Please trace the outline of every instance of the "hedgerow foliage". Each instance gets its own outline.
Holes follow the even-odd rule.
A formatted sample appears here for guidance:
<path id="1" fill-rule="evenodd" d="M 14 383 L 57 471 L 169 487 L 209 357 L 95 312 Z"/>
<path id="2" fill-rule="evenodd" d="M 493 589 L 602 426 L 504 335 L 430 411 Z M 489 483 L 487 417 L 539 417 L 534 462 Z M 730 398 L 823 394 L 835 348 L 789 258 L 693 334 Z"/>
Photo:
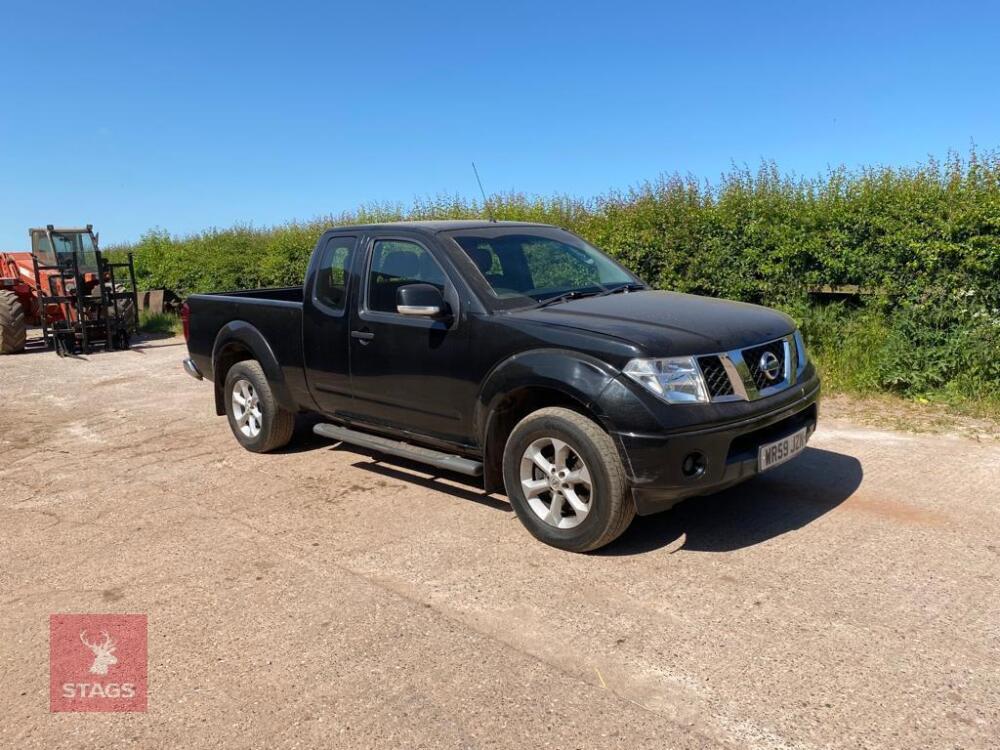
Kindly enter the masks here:
<path id="1" fill-rule="evenodd" d="M 755 171 L 735 167 L 714 184 L 676 175 L 591 199 L 500 194 L 488 201 L 496 218 L 550 223 L 569 229 L 610 253 L 656 287 L 782 306 L 796 314 L 821 362 L 826 359 L 835 382 L 856 390 L 892 390 L 910 394 L 945 393 L 967 398 L 1000 399 L 1000 156 L 972 152 L 964 159 L 956 155 L 910 168 L 835 169 L 817 178 L 790 177 L 768 162 Z M 179 238 L 153 229 L 133 245 L 141 286 L 172 288 L 180 293 L 299 284 L 314 243 L 324 229 L 339 224 L 416 219 L 477 218 L 486 215 L 482 203 L 444 195 L 436 199 L 415 201 L 411 206 L 369 205 L 350 213 L 270 228 L 236 227 Z M 808 290 L 824 285 L 858 285 L 865 294 L 862 307 L 817 308 L 806 303 Z M 842 356 L 848 336 L 856 337 L 845 349 L 862 342 L 850 367 Z"/>

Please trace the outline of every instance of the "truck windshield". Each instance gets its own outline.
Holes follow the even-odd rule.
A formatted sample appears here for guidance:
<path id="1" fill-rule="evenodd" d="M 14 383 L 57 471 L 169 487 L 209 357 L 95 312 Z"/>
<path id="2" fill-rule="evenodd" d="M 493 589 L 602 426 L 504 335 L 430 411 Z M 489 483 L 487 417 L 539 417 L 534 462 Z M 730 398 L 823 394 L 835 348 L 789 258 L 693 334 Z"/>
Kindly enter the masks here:
<path id="1" fill-rule="evenodd" d="M 599 293 L 623 286 L 637 283 L 637 279 L 597 249 L 568 233 L 562 232 L 555 238 L 551 233 L 537 234 L 521 230 L 503 234 L 493 230 L 488 233 L 464 232 L 451 234 L 454 240 L 472 261 L 487 284 L 493 296 L 500 300 L 520 300 L 525 303 L 539 302 L 569 293 Z"/>

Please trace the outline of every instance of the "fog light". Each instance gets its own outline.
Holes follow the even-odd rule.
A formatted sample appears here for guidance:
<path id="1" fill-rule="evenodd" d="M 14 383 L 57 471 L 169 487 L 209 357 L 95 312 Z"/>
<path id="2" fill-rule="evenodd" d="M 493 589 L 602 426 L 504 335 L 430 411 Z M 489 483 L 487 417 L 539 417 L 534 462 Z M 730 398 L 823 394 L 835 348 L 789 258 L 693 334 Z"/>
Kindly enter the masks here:
<path id="1" fill-rule="evenodd" d="M 686 478 L 697 478 L 702 476 L 706 470 L 706 460 L 703 454 L 699 452 L 694 452 L 687 455 L 682 462 L 682 472 Z"/>

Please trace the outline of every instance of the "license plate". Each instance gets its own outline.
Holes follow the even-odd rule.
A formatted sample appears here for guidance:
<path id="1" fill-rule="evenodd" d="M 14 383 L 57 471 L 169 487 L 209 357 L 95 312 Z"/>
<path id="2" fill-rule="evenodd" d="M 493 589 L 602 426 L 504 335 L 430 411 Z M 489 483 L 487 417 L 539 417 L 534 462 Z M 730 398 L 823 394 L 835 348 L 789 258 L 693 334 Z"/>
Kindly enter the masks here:
<path id="1" fill-rule="evenodd" d="M 780 440 L 759 446 L 758 463 L 758 471 L 762 472 L 784 463 L 799 454 L 806 446 L 808 435 L 808 428 L 804 428 Z"/>

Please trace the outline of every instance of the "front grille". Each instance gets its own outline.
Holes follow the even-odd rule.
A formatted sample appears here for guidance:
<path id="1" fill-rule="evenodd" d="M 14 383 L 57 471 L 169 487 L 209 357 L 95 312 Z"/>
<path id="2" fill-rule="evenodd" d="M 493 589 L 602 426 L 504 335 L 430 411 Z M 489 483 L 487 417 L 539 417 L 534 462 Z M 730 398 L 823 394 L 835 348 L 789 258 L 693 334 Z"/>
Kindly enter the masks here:
<path id="1" fill-rule="evenodd" d="M 709 393 L 712 398 L 731 395 L 735 392 L 719 356 L 699 356 L 698 362 L 704 377 Z"/>
<path id="2" fill-rule="evenodd" d="M 777 340 L 766 344 L 742 350 L 742 355 L 757 389 L 761 390 L 781 384 L 785 381 L 785 348 L 783 340 Z M 770 379 L 762 366 L 762 359 L 768 351 L 777 358 L 777 377 Z"/>

